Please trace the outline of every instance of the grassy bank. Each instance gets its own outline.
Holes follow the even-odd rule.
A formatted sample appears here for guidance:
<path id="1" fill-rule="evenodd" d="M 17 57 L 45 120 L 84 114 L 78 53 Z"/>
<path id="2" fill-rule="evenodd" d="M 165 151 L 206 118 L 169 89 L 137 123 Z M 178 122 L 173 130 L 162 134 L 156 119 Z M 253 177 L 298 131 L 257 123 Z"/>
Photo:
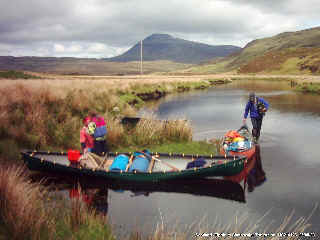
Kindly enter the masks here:
<path id="1" fill-rule="evenodd" d="M 1 78 L 8 79 L 41 79 L 39 78 L 41 77 L 37 76 L 23 72 L 19 71 L 9 70 L 11 71 L 0 71 L 0 80 Z"/>
<path id="2" fill-rule="evenodd" d="M 179 153 L 190 154 L 201 153 L 202 155 L 206 155 L 217 154 L 218 152 L 216 148 L 212 143 L 208 143 L 204 141 L 193 142 L 189 141 L 191 142 L 178 142 L 166 143 L 159 145 L 146 145 L 142 147 L 149 149 L 148 150 L 155 153 Z M 120 152 L 133 152 L 137 150 L 137 147 L 131 146 L 127 147 L 119 147 L 115 149 L 115 151 Z"/>
<path id="3" fill-rule="evenodd" d="M 295 89 L 300 92 L 305 93 L 315 94 L 320 95 L 320 83 L 316 83 L 311 82 L 307 83 L 298 84 Z"/>
<path id="4" fill-rule="evenodd" d="M 168 94 L 189 91 L 194 90 L 205 89 L 211 87 L 214 83 L 204 80 L 203 81 L 191 82 L 168 82 L 160 84 L 149 84 L 143 83 L 139 84 L 135 83 L 128 88 L 124 90 L 118 90 L 117 93 L 120 99 L 126 103 L 140 107 L 144 104 L 145 101 L 158 99 Z"/>

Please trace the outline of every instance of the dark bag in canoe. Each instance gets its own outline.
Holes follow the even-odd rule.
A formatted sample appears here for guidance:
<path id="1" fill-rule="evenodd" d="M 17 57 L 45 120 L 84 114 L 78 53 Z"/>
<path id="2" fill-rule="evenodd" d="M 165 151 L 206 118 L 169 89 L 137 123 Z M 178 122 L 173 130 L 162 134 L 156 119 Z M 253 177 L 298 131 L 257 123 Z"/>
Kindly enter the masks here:
<path id="1" fill-rule="evenodd" d="M 204 166 L 207 162 L 204 158 L 199 158 L 195 160 L 188 163 L 186 169 L 193 168 L 199 168 Z"/>

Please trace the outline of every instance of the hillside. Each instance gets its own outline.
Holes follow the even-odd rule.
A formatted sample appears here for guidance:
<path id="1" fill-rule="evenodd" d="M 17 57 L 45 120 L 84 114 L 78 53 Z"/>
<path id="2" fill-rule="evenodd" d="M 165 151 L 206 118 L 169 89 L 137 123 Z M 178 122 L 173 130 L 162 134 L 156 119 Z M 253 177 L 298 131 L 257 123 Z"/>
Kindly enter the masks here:
<path id="1" fill-rule="evenodd" d="M 224 45 L 214 46 L 176 38 L 166 34 L 153 34 L 143 40 L 143 60 L 147 61 L 162 60 L 167 60 L 175 62 L 196 64 L 213 59 L 219 57 L 224 57 L 230 54 L 240 51 L 241 49 L 240 47 L 229 45 Z M 116 57 L 110 58 L 104 60 L 110 61 L 121 62 L 136 61 L 140 61 L 140 54 L 141 46 L 140 42 L 139 42 L 126 52 Z"/>
<path id="2" fill-rule="evenodd" d="M 103 60 L 95 59 L 66 58 L 44 57 L 22 57 L 0 56 L 0 70 L 15 70 L 37 72 L 56 74 L 77 75 L 113 75 L 136 74 L 140 74 L 140 62 L 108 62 Z M 143 73 L 164 72 L 174 71 L 187 68 L 191 66 L 190 64 L 177 63 L 169 61 L 150 61 L 143 63 Z"/>
<path id="3" fill-rule="evenodd" d="M 285 32 L 272 37 L 255 40 L 247 44 L 240 53 L 231 56 L 218 61 L 211 62 L 205 65 L 201 66 L 192 67 L 184 72 L 197 73 L 208 73 L 232 71 L 236 71 L 239 73 L 262 73 L 285 74 L 320 74 L 320 27 L 294 32 Z"/>

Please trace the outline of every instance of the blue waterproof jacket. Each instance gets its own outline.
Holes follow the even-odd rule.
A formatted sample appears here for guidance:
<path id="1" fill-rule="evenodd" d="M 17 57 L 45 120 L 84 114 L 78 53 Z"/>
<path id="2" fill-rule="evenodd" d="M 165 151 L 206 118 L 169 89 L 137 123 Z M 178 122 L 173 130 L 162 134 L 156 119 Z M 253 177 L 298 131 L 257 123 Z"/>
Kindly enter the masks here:
<path id="1" fill-rule="evenodd" d="M 264 117 L 259 114 L 257 105 L 250 101 L 247 102 L 244 115 L 245 120 L 247 117 L 250 110 L 250 118 L 260 118 Z M 269 103 L 265 100 L 262 98 L 257 97 L 257 103 L 259 102 L 263 103 L 266 109 L 268 110 L 269 106 Z"/>

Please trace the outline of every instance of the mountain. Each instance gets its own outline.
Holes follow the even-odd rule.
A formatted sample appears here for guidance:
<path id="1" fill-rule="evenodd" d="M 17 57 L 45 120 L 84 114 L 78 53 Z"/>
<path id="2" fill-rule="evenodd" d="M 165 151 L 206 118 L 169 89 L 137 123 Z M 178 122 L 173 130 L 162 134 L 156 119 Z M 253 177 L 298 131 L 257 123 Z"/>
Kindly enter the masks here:
<path id="1" fill-rule="evenodd" d="M 195 67 L 191 68 L 186 72 L 211 73 L 218 72 L 235 71 L 239 73 L 260 73 L 283 74 L 320 74 L 320 27 L 312 28 L 294 32 L 285 32 L 271 37 L 255 40 L 250 42 L 238 53 L 220 60 L 212 61 L 205 66 Z"/>
<path id="2" fill-rule="evenodd" d="M 143 40 L 142 48 L 143 52 L 143 61 L 167 60 L 175 62 L 186 63 L 190 63 L 195 64 L 210 60 L 219 57 L 223 57 L 241 50 L 241 48 L 236 46 L 228 45 L 220 45 L 216 46 L 175 38 L 167 34 L 153 34 Z M 119 62 L 140 61 L 141 44 L 139 42 L 126 52 L 121 55 L 114 57 L 106 59 L 106 61 Z"/>

